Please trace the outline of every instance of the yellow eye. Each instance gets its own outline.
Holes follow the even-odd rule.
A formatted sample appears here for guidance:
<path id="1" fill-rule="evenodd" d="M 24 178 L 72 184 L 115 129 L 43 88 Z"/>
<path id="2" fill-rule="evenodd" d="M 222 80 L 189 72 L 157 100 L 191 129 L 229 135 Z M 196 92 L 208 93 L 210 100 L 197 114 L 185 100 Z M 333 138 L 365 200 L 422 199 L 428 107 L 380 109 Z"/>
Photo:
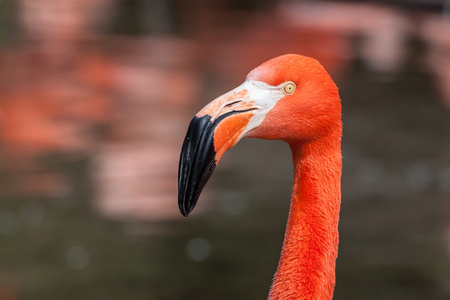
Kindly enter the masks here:
<path id="1" fill-rule="evenodd" d="M 283 88 L 284 93 L 288 95 L 292 94 L 295 91 L 296 87 L 294 83 L 292 82 L 288 82 Z"/>

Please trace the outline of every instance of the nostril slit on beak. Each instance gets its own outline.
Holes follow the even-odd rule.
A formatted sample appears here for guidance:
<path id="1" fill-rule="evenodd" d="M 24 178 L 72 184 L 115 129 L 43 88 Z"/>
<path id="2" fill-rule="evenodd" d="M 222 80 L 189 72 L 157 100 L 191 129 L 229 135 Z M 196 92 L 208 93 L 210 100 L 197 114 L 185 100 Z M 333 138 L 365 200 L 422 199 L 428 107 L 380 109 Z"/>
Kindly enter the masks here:
<path id="1" fill-rule="evenodd" d="M 224 108 L 228 108 L 233 107 L 241 103 L 243 101 L 239 100 L 237 100 L 232 102 L 231 102 L 225 105 Z"/>

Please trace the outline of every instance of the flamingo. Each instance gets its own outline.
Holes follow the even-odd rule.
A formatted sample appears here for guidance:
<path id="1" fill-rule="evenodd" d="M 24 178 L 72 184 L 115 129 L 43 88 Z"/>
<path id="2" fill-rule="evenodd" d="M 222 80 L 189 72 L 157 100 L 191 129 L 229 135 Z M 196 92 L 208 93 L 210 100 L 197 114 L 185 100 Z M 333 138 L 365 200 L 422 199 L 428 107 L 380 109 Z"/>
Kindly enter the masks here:
<path id="1" fill-rule="evenodd" d="M 279 262 L 270 290 L 268 299 L 306 299 L 332 299 L 335 285 L 335 268 L 338 244 L 338 224 L 341 198 L 340 183 L 342 168 L 341 143 L 342 130 L 341 111 L 341 102 L 336 85 L 320 63 L 314 59 L 296 54 L 286 54 L 269 60 L 252 70 L 247 76 L 243 84 L 216 99 L 200 110 L 190 123 L 182 148 L 179 165 L 178 192 L 179 209 L 184 216 L 188 216 L 195 206 L 202 190 L 223 154 L 243 137 L 247 137 L 274 140 L 282 140 L 288 143 L 292 152 L 294 171 L 293 189 L 287 225 Z"/>

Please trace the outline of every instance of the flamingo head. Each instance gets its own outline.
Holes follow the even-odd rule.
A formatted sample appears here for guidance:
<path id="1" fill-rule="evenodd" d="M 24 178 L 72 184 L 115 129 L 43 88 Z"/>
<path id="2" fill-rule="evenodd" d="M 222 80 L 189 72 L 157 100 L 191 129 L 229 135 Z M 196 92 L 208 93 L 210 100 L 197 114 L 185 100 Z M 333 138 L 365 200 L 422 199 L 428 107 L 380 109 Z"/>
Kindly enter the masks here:
<path id="1" fill-rule="evenodd" d="M 340 124 L 341 108 L 337 87 L 322 66 L 314 59 L 299 55 L 289 54 L 274 58 L 260 65 L 248 74 L 244 83 L 231 91 L 217 98 L 200 110 L 190 123 L 181 151 L 178 182 L 179 188 L 178 200 L 181 213 L 186 216 L 193 210 L 203 188 L 210 177 L 223 154 L 237 143 L 242 137 L 248 137 L 283 140 L 289 143 L 305 143 L 319 138 L 331 132 L 337 123 Z"/>

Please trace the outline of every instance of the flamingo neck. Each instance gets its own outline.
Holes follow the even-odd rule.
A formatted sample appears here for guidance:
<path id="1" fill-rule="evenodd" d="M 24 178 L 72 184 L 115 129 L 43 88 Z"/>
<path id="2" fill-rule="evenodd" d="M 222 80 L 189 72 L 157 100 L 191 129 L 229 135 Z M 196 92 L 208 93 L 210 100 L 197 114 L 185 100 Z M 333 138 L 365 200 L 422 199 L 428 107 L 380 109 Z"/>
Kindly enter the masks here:
<path id="1" fill-rule="evenodd" d="M 338 224 L 341 198 L 340 183 L 342 164 L 340 145 L 340 132 L 327 140 L 319 140 L 303 145 L 294 143 L 290 145 L 293 154 L 294 168 L 294 184 L 288 221 L 280 260 L 269 295 L 269 300 L 281 299 L 322 300 L 332 299 L 335 285 L 335 265 L 337 256 L 338 240 Z"/>

